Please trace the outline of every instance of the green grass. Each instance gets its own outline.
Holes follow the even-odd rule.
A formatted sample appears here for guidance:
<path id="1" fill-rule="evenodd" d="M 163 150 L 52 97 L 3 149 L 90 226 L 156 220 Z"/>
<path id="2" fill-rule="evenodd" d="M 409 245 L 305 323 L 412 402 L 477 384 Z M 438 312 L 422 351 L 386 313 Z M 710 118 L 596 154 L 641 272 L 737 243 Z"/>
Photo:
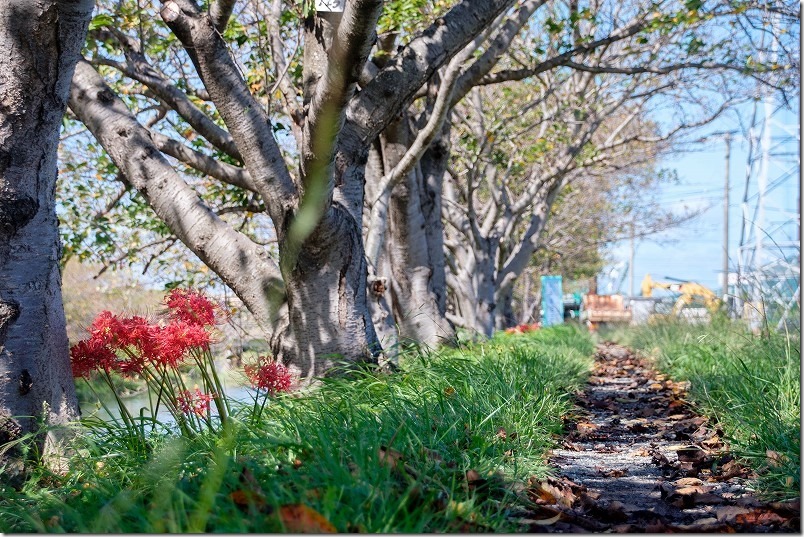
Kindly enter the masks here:
<path id="1" fill-rule="evenodd" d="M 571 394 L 580 388 L 591 365 L 592 343 L 586 334 L 564 326 L 520 336 L 499 336 L 484 344 L 427 355 L 410 353 L 402 358 L 399 372 L 389 376 L 358 372 L 349 379 L 329 379 L 307 394 L 278 397 L 268 405 L 259 424 L 248 427 L 250 407 L 247 401 L 234 416 L 233 427 L 220 436 L 207 435 L 188 441 L 166 434 L 151 436 L 151 454 L 129 452 L 124 440 L 109 434 L 81 434 L 69 474 L 58 478 L 38 469 L 21 490 L 3 489 L 0 494 L 0 532 L 278 532 L 284 530 L 276 513 L 280 505 L 305 504 L 323 515 L 340 532 L 516 531 L 511 515 L 527 501 L 520 484 L 530 476 L 544 476 L 549 471 L 543 458 L 562 428 L 562 418 L 571 408 Z M 260 498 L 251 505 L 237 505 L 231 496 L 238 491 L 250 491 Z M 381 445 L 404 459 L 397 466 L 380 461 Z M 472 470 L 482 479 L 467 483 L 466 472 Z"/>
<path id="2" fill-rule="evenodd" d="M 800 333 L 774 333 L 757 336 L 751 334 L 743 325 L 717 318 L 711 326 L 694 326 L 682 323 L 669 323 L 619 332 L 614 339 L 655 356 L 659 368 L 676 379 L 691 381 L 690 397 L 703 413 L 717 420 L 733 450 L 748 461 L 760 474 L 757 486 L 760 493 L 769 498 L 791 498 L 800 496 L 800 410 L 801 402 Z M 775 458 L 769 451 L 781 454 L 781 462 Z"/>

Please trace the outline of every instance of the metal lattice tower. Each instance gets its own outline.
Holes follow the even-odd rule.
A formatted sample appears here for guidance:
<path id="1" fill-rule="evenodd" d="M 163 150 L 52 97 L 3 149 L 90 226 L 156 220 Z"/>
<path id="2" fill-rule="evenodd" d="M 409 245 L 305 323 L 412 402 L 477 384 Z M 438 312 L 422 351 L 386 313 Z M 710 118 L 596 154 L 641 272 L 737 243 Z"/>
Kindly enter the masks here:
<path id="1" fill-rule="evenodd" d="M 777 105 L 773 92 L 764 88 L 754 106 L 752 123 L 748 133 L 749 149 L 746 170 L 746 180 L 742 205 L 742 224 L 738 254 L 737 287 L 734 294 L 743 307 L 737 313 L 748 319 L 752 327 L 758 329 L 765 321 L 779 329 L 785 326 L 799 326 L 800 318 L 800 171 L 800 126 L 783 122 L 784 108 Z M 775 41 L 771 48 L 771 59 L 775 58 Z"/>

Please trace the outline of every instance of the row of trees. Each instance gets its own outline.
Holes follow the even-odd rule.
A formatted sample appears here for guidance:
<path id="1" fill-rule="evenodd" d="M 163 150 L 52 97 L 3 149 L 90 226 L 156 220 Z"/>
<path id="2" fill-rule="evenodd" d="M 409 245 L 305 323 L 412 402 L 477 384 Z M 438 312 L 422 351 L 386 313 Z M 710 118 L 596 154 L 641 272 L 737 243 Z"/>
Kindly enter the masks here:
<path id="1" fill-rule="evenodd" d="M 307 378 L 325 373 L 336 361 L 376 362 L 401 340 L 430 345 L 453 341 L 457 325 L 485 335 L 511 321 L 514 284 L 539 252 L 552 214 L 576 206 L 579 215 L 589 199 L 611 208 L 618 195 L 655 169 L 658 157 L 685 133 L 714 119 L 752 93 L 755 78 L 780 89 L 796 87 L 796 36 L 765 23 L 775 16 L 790 31 L 798 17 L 798 4 L 725 0 L 701 1 L 390 0 L 348 0 L 342 12 L 317 12 L 307 3 L 216 0 L 201 5 L 192 0 L 98 2 L 81 58 L 76 55 L 89 20 L 90 3 L 40 2 L 35 8 L 20 0 L 5 10 L 1 38 L 25 43 L 3 61 L 4 91 L 3 155 L 41 147 L 35 159 L 22 163 L 21 181 L 5 168 L 0 175 L 1 244 L 11 249 L 0 258 L 0 344 L 3 348 L 1 410 L 8 431 L 22 423 L 10 416 L 40 414 L 42 401 L 65 419 L 75 414 L 59 296 L 55 203 L 55 143 L 70 80 L 68 126 L 62 145 L 68 252 L 84 255 L 89 247 L 113 259 L 122 251 L 141 258 L 180 245 L 190 251 L 242 300 L 270 339 L 276 354 Z M 572 217 L 556 226 L 551 240 L 576 236 L 585 228 Z M 22 289 L 44 289 L 48 298 L 34 306 L 22 303 Z M 602 242 L 618 230 L 617 218 L 594 228 Z M 48 67 L 32 87 L 24 69 Z M 624 213 L 645 206 L 633 200 L 616 208 Z M 35 126 L 16 131 L 15 113 Z M 31 115 L 30 99 L 38 99 L 45 112 Z M 36 255 L 42 275 L 24 268 Z M 49 386 L 31 395 L 16 385 Z M 16 24 L 18 10 L 25 18 L 34 28 Z"/>

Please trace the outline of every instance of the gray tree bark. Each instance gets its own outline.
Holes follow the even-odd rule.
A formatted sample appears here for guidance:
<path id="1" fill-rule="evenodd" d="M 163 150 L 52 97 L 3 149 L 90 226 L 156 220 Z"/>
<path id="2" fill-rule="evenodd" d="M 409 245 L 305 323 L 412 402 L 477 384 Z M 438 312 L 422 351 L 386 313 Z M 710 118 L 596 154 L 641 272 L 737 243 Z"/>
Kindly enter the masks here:
<path id="1" fill-rule="evenodd" d="M 401 338 L 432 348 L 445 344 L 452 344 L 455 338 L 454 330 L 439 306 L 439 300 L 433 278 L 437 271 L 432 258 L 433 230 L 427 228 L 434 215 L 430 215 L 430 222 L 425 217 L 422 197 L 423 175 L 418 165 L 392 192 L 390 205 L 387 248 L 392 270 L 391 287 L 395 317 L 398 321 Z M 442 295 L 446 288 L 441 288 Z"/>
<path id="2" fill-rule="evenodd" d="M 73 71 L 84 41 L 93 6 L 92 0 L 54 1 L 10 0 L 4 4 L 0 16 L 0 90 L 0 445 L 36 431 L 40 420 L 52 428 L 38 438 L 46 463 L 57 468 L 63 463 L 60 456 L 68 436 L 57 428 L 76 419 L 79 415 L 69 358 L 59 267 L 61 249 L 55 206 L 56 161 L 59 133 Z"/>

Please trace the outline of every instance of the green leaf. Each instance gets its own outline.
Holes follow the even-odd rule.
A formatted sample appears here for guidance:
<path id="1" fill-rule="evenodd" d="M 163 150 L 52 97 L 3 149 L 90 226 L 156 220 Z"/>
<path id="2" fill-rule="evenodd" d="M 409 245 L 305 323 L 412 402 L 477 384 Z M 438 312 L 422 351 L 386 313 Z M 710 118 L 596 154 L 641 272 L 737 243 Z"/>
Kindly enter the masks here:
<path id="1" fill-rule="evenodd" d="M 99 14 L 91 19 L 88 29 L 93 30 L 114 24 L 114 18 L 109 14 Z"/>

